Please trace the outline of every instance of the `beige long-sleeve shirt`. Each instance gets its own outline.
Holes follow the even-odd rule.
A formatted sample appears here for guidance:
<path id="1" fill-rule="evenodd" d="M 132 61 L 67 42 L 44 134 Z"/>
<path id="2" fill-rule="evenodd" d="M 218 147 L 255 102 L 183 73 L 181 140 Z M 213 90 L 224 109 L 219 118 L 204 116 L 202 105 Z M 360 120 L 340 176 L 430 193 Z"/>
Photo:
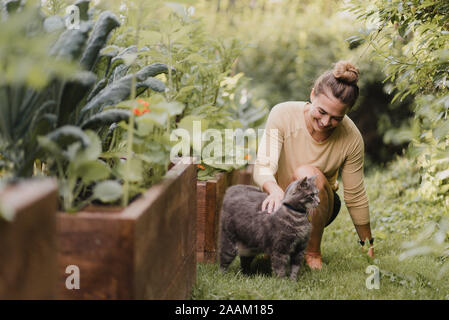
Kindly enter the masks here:
<path id="1" fill-rule="evenodd" d="M 363 225 L 369 223 L 369 209 L 368 200 L 363 180 L 364 146 L 363 139 L 357 127 L 347 115 L 327 139 L 320 143 L 314 140 L 307 129 L 304 114 L 304 106 L 309 102 L 289 101 L 274 106 L 268 117 L 264 133 L 258 148 L 253 177 L 257 185 L 263 190 L 263 184 L 268 181 L 274 181 L 284 190 L 292 180 L 295 169 L 302 165 L 310 165 L 319 169 L 325 176 L 334 190 L 338 190 L 338 183 L 337 179 L 340 169 L 344 190 L 344 199 L 354 225 Z"/>

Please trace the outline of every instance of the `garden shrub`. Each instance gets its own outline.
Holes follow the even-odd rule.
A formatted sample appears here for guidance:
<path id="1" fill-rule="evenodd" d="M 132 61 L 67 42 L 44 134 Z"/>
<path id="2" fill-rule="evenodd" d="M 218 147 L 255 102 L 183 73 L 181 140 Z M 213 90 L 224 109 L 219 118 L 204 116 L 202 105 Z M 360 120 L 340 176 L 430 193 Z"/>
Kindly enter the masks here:
<path id="1" fill-rule="evenodd" d="M 233 141 L 227 141 L 223 130 L 228 129 L 243 128 L 244 126 L 238 117 L 245 114 L 237 110 L 243 106 L 234 100 L 236 90 L 243 90 L 242 85 L 245 81 L 241 74 L 235 74 L 232 68 L 242 49 L 240 42 L 230 37 L 220 38 L 206 31 L 202 20 L 197 17 L 183 5 L 158 1 L 149 5 L 151 9 L 146 16 L 150 22 L 141 24 L 139 31 L 139 40 L 143 49 L 136 54 L 136 63 L 150 63 L 157 60 L 165 63 L 175 70 L 160 78 L 167 86 L 165 93 L 168 102 L 176 101 L 186 106 L 183 112 L 177 116 L 174 128 L 183 128 L 192 131 L 194 121 L 200 121 L 202 130 L 211 129 L 219 130 L 223 146 L 233 145 Z M 118 46 L 129 45 L 129 35 L 135 33 L 136 24 L 131 21 L 133 16 L 130 12 L 130 8 L 141 5 L 139 1 L 129 1 L 126 6 L 116 8 L 118 14 L 124 18 L 123 25 L 114 35 L 112 43 Z M 235 162 L 228 164 L 224 163 L 224 155 L 217 155 L 213 153 L 208 157 L 203 157 L 198 175 L 198 179 L 211 179 L 216 171 L 228 171 L 243 166 Z M 245 125 L 251 125 L 266 116 L 266 106 L 259 100 L 257 114 L 247 114 Z M 202 155 L 208 144 L 205 140 L 200 149 L 191 143 L 192 153 Z M 236 152 L 232 151 L 231 157 L 236 157 Z"/>
<path id="2" fill-rule="evenodd" d="M 15 78 L 6 78 L 2 83 L 1 94 L 5 96 L 1 105 L 2 113 L 1 135 L 3 164 L 7 167 L 5 176 L 18 177 L 30 177 L 34 174 L 56 175 L 59 179 L 62 210 L 76 210 L 93 200 L 93 196 L 101 193 L 99 187 L 114 191 L 120 190 L 118 181 L 112 181 L 95 187 L 95 183 L 108 178 L 115 173 L 100 157 L 105 141 L 101 142 L 96 133 L 108 138 L 112 124 L 133 119 L 131 111 L 120 108 L 109 108 L 117 103 L 143 93 L 147 89 L 164 92 L 165 88 L 164 82 L 152 77 L 168 71 L 166 65 L 159 63 L 144 66 L 137 70 L 126 67 L 127 59 L 116 59 L 113 50 L 100 50 L 106 45 L 110 32 L 121 24 L 111 12 L 87 12 L 86 1 L 77 1 L 81 18 L 79 28 L 63 30 L 64 23 L 54 23 L 63 18 L 56 16 L 45 18 L 36 3 L 29 3 L 16 13 L 11 12 L 2 24 L 23 28 L 24 41 L 18 42 L 18 46 L 30 40 L 43 40 L 39 43 L 32 43 L 36 48 L 31 50 L 30 59 L 26 56 L 18 61 L 11 58 L 7 75 L 20 65 L 23 69 L 22 74 L 16 72 Z M 5 38 L 13 33 L 9 28 L 1 28 L 5 31 Z M 115 192 L 116 197 L 110 196 L 109 202 L 123 194 Z M 48 29 L 50 19 L 57 27 Z M 20 48 L 9 47 L 11 55 Z M 127 171 L 128 175 L 117 177 L 126 180 L 132 173 Z M 37 76 L 42 77 L 44 82 L 35 83 Z M 40 62 L 44 68 L 51 64 L 55 66 L 42 70 Z M 40 55 L 48 55 L 52 58 L 46 60 Z M 120 74 L 113 73 L 117 68 L 121 70 Z M 101 67 L 105 67 L 105 72 L 101 75 Z M 97 17 L 95 24 L 92 17 Z M 97 131 L 82 131 L 88 129 Z"/>

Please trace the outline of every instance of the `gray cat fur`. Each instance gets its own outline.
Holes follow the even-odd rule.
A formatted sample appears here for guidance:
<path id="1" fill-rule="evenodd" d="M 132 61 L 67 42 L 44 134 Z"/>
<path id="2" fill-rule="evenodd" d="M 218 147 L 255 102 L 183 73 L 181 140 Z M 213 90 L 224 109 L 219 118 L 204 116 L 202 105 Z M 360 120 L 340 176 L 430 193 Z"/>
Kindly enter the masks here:
<path id="1" fill-rule="evenodd" d="M 228 188 L 225 194 L 220 218 L 219 251 L 220 269 L 225 272 L 238 253 L 240 255 L 243 272 L 248 275 L 252 259 L 259 253 L 265 253 L 271 256 L 272 268 L 275 274 L 280 277 L 286 276 L 286 269 L 289 258 L 291 267 L 290 279 L 296 280 L 299 269 L 304 257 L 304 253 L 309 237 L 311 229 L 311 224 L 307 216 L 306 211 L 319 205 L 318 190 L 314 183 L 316 176 L 292 182 L 287 188 L 280 208 L 271 214 L 261 210 L 262 203 L 268 195 L 255 186 L 243 185 L 236 185 Z"/>

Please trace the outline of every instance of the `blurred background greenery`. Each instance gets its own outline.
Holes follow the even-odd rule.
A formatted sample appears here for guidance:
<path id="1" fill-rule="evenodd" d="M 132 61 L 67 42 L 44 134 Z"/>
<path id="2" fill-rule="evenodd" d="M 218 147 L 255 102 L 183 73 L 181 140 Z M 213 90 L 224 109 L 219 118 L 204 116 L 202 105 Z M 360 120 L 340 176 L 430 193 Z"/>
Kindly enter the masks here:
<path id="1" fill-rule="evenodd" d="M 321 73 L 332 68 L 334 63 L 341 59 L 352 60 L 360 69 L 361 73 L 359 85 L 361 89 L 361 95 L 358 102 L 349 115 L 356 123 L 363 135 L 366 147 L 366 169 L 384 164 L 393 159 L 395 154 L 400 154 L 410 140 L 406 137 L 401 138 L 392 133 L 399 128 L 409 128 L 409 119 L 412 115 L 411 106 L 412 97 L 391 103 L 394 92 L 391 82 L 384 82 L 383 63 L 372 56 L 354 35 L 368 34 L 376 28 L 375 22 L 358 20 L 356 15 L 348 10 L 352 5 L 347 1 L 322 0 L 312 1 L 274 1 L 264 0 L 242 1 L 211 1 L 201 0 L 195 6 L 198 16 L 204 17 L 211 33 L 238 38 L 247 46 L 235 65 L 235 72 L 242 72 L 251 79 L 250 86 L 255 95 L 265 100 L 270 108 L 283 101 L 294 100 L 308 100 L 314 82 Z"/>

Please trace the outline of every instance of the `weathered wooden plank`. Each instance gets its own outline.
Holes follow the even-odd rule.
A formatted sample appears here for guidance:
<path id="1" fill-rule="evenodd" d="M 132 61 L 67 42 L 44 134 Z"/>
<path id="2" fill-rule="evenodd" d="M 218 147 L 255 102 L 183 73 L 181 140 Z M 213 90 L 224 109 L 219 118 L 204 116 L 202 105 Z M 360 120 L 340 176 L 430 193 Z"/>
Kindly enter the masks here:
<path id="1" fill-rule="evenodd" d="M 58 262 L 59 266 L 58 298 L 63 299 L 121 299 L 132 298 L 133 294 L 132 278 L 133 274 L 133 247 L 134 237 L 133 222 L 110 218 L 108 219 L 73 215 L 64 213 L 59 213 L 58 220 L 59 258 Z M 69 265 L 76 265 L 80 271 L 80 290 L 70 290 L 66 288 L 66 279 L 69 275 L 64 272 Z M 107 213 L 102 214 L 106 218 Z"/>
<path id="2" fill-rule="evenodd" d="M 56 215 L 58 200 L 58 190 L 56 180 L 32 180 L 10 186 L 0 193 L 0 202 L 15 212 L 14 221 L 8 222 L 0 219 L 0 299 L 54 299 L 56 295 L 57 248 L 56 243 Z"/>
<path id="3" fill-rule="evenodd" d="M 184 174 L 182 183 L 173 183 L 170 187 L 169 192 L 162 193 L 154 203 L 152 208 L 153 214 L 139 216 L 136 232 L 137 236 L 136 249 L 136 280 L 135 284 L 137 295 L 146 299 L 185 299 L 190 296 L 185 289 L 181 292 L 169 292 L 169 288 L 173 286 L 173 281 L 180 281 L 176 285 L 185 288 L 192 288 L 187 284 L 192 282 L 196 273 L 192 271 L 196 261 L 188 265 L 189 260 L 195 249 L 196 219 L 195 215 L 196 209 L 196 171 L 193 166 Z M 177 276 L 180 269 L 185 269 L 181 275 Z"/>
<path id="4" fill-rule="evenodd" d="M 197 261 L 204 262 L 214 262 L 214 244 L 215 240 L 214 233 L 217 216 L 216 210 L 217 202 L 216 200 L 217 196 L 217 184 L 224 179 L 224 173 L 218 173 L 215 180 L 199 181 L 197 183 Z"/>
<path id="5" fill-rule="evenodd" d="M 208 198 L 207 193 L 207 181 L 197 181 L 197 201 L 196 228 L 197 232 L 196 241 L 196 246 L 198 254 L 204 255 L 204 251 L 205 243 L 206 214 L 208 210 L 207 205 L 206 199 Z M 198 256 L 198 259 L 202 261 L 203 256 Z"/>

